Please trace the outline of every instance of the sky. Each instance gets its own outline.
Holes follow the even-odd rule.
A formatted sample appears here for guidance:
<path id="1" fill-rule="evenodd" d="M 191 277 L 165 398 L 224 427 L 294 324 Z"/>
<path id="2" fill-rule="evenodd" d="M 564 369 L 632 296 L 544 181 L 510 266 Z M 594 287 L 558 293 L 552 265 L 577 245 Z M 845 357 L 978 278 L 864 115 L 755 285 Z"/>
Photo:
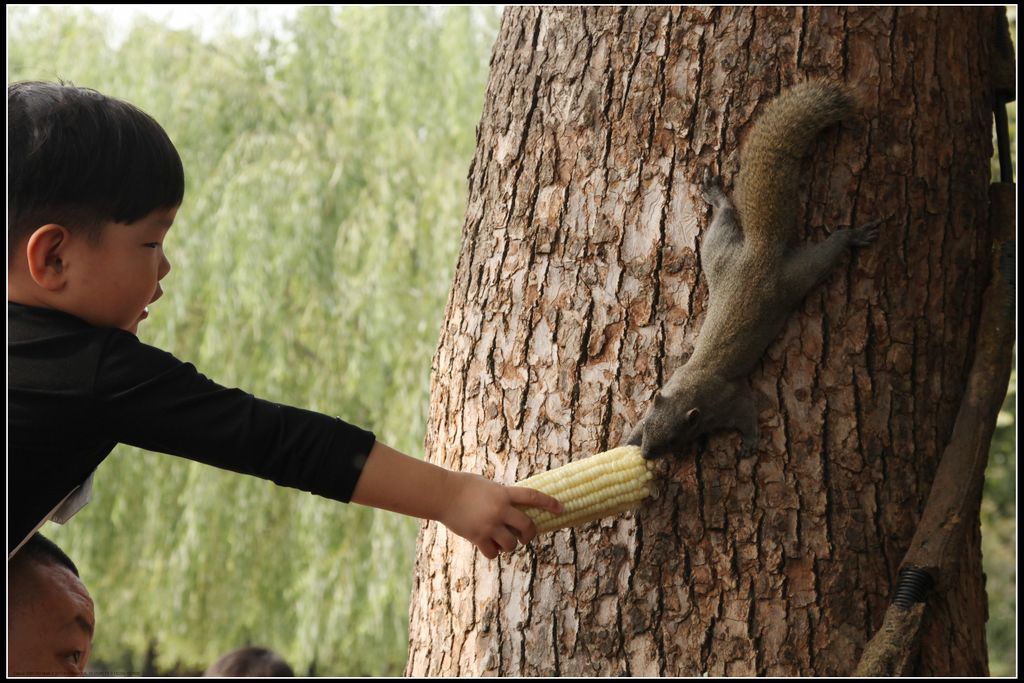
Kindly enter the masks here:
<path id="1" fill-rule="evenodd" d="M 142 4 L 85 4 L 78 7 L 87 7 L 110 17 L 114 30 L 112 35 L 125 35 L 134 18 L 144 16 L 173 29 L 196 29 L 204 40 L 215 36 L 218 28 L 228 25 L 235 34 L 246 34 L 256 27 L 275 29 L 280 28 L 286 20 L 294 16 L 302 6 L 280 4 L 258 5 Z"/>
<path id="2" fill-rule="evenodd" d="M 203 40 L 211 40 L 225 27 L 236 35 L 244 35 L 257 28 L 273 31 L 282 37 L 285 22 L 295 16 L 304 5 L 294 4 L 266 4 L 260 5 L 226 4 L 85 4 L 68 7 L 86 7 L 110 17 L 112 47 L 118 47 L 121 42 L 118 38 L 126 36 L 134 18 L 144 16 L 172 29 L 195 29 Z"/>

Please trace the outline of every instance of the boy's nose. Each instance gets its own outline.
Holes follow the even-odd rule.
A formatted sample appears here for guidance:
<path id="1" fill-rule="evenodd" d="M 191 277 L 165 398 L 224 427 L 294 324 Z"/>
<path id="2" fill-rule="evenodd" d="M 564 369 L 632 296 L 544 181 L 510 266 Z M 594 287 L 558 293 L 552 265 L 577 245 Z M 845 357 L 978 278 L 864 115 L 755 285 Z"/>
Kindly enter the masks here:
<path id="1" fill-rule="evenodd" d="M 158 273 L 158 280 L 163 279 L 171 269 L 170 262 L 164 254 Z"/>

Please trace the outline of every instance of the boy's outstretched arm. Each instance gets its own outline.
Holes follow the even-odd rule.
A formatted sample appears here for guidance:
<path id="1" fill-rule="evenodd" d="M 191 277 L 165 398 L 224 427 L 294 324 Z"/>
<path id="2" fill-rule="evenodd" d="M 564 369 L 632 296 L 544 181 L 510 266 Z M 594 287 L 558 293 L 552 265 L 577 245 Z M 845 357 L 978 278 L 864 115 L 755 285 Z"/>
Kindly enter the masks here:
<path id="1" fill-rule="evenodd" d="M 510 551 L 516 548 L 517 542 L 528 543 L 537 533 L 535 523 L 515 505 L 541 508 L 559 515 L 561 506 L 556 499 L 532 489 L 502 485 L 477 475 L 452 471 L 405 455 L 377 441 L 372 449 L 351 497 L 351 502 L 421 518 L 439 521 L 457 534 L 477 545 L 486 558 L 494 559 L 500 550 Z"/>

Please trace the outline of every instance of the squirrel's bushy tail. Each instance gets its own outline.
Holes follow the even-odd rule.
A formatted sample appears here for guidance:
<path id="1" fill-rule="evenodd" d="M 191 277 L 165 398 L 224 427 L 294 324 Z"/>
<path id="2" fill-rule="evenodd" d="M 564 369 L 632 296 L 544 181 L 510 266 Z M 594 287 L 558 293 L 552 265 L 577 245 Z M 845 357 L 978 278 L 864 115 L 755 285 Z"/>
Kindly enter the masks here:
<path id="1" fill-rule="evenodd" d="M 801 160 L 817 135 L 825 128 L 851 116 L 855 106 L 854 96 L 846 86 L 827 82 L 809 82 L 790 88 L 769 104 L 756 122 L 741 152 L 740 165 L 734 196 L 746 240 L 784 247 L 793 228 Z"/>

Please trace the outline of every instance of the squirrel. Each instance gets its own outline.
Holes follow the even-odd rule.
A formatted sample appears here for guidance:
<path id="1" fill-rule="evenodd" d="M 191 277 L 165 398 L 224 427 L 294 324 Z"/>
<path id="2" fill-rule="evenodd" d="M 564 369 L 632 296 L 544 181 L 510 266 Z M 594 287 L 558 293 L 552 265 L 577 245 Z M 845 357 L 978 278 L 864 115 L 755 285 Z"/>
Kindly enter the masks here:
<path id="1" fill-rule="evenodd" d="M 733 206 L 720 184 L 705 168 L 700 188 L 703 199 L 713 209 L 712 220 L 699 250 L 709 293 L 708 312 L 690 358 L 665 382 L 626 443 L 641 447 L 644 458 L 653 459 L 680 450 L 699 437 L 720 430 L 738 430 L 742 437 L 742 455 L 748 454 L 758 443 L 758 422 L 754 396 L 747 379 L 771 341 L 780 333 L 788 316 L 814 287 L 823 282 L 847 248 L 869 246 L 877 238 L 880 219 L 858 228 L 838 229 L 822 242 L 794 249 L 788 245 L 795 224 L 800 163 L 818 133 L 852 115 L 855 105 L 853 94 L 846 86 L 813 81 L 790 88 L 769 104 L 756 122 L 742 150 Z"/>

